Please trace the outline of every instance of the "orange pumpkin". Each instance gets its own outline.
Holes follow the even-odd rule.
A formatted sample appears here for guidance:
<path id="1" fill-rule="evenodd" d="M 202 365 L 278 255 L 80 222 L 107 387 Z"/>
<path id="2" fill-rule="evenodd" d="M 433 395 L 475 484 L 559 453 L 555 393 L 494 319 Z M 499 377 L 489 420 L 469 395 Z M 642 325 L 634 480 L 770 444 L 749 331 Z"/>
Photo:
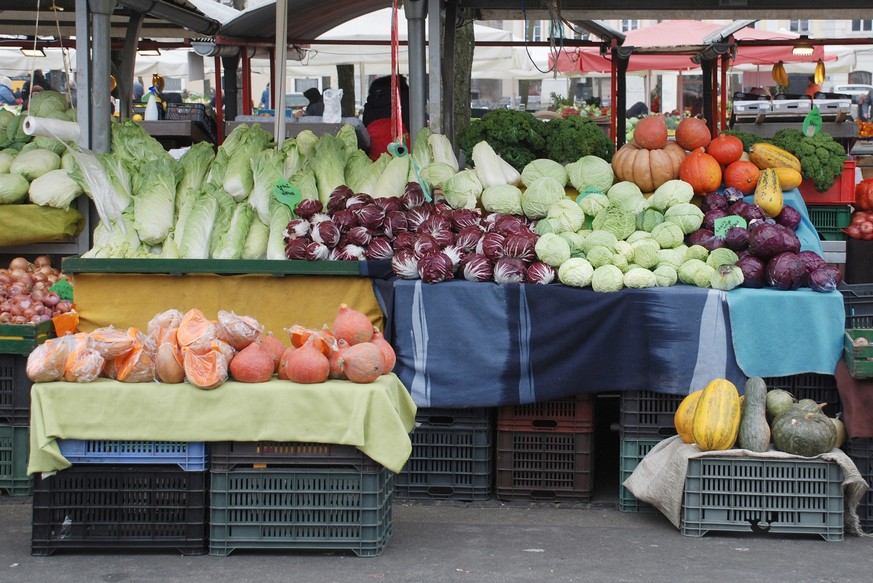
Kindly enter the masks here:
<path id="1" fill-rule="evenodd" d="M 684 149 L 674 142 L 670 141 L 661 150 L 648 150 L 639 146 L 634 142 L 629 142 L 620 148 L 613 157 L 611 164 L 618 181 L 629 181 L 634 183 L 645 193 L 652 192 L 666 182 L 679 177 L 679 168 L 686 155 Z"/>
<path id="2" fill-rule="evenodd" d="M 719 163 L 726 166 L 740 159 L 744 150 L 742 141 L 736 136 L 721 134 L 712 140 L 706 148 L 707 153 L 714 157 Z"/>
<path id="3" fill-rule="evenodd" d="M 715 158 L 705 152 L 702 147 L 691 152 L 680 165 L 679 174 L 680 179 L 690 184 L 696 194 L 702 195 L 717 190 L 722 181 L 722 172 L 721 167 Z"/>
<path id="4" fill-rule="evenodd" d="M 698 148 L 704 148 L 709 144 L 712 139 L 710 130 L 706 124 L 702 119 L 694 117 L 687 117 L 678 123 L 675 133 L 675 139 L 678 144 L 688 151 L 692 151 Z"/>
<path id="5" fill-rule="evenodd" d="M 668 138 L 668 132 L 664 115 L 655 115 L 642 118 L 634 128 L 634 142 L 641 147 L 650 150 L 662 149 L 666 145 Z"/>
<path id="6" fill-rule="evenodd" d="M 727 166 L 724 172 L 724 180 L 725 186 L 736 188 L 745 195 L 751 194 L 755 190 L 760 174 L 760 170 L 753 162 L 742 160 L 737 160 Z"/>

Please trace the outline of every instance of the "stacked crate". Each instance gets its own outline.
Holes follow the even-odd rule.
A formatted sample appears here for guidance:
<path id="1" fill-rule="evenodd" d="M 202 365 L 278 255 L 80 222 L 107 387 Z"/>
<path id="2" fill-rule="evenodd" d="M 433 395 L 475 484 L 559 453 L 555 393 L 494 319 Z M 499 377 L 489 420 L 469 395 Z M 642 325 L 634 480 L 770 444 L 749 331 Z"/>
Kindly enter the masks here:
<path id="1" fill-rule="evenodd" d="M 74 465 L 51 476 L 35 478 L 33 496 L 32 555 L 49 555 L 58 550 L 173 549 L 187 555 L 205 554 L 207 549 L 208 489 L 207 454 L 204 442 L 117 441 L 105 440 L 58 440 L 59 451 Z"/>
<path id="2" fill-rule="evenodd" d="M 623 482 L 628 478 L 646 454 L 662 440 L 676 434 L 674 423 L 674 413 L 685 396 L 645 391 L 623 391 L 620 397 L 620 445 L 619 508 L 622 512 L 655 512 L 654 507 L 638 500 L 623 486 Z"/>
<path id="3" fill-rule="evenodd" d="M 594 395 L 581 394 L 574 397 L 526 405 L 506 406 L 498 408 L 497 430 L 496 493 L 498 499 L 556 500 L 590 501 L 593 488 L 593 425 Z"/>
<path id="4" fill-rule="evenodd" d="M 846 452 L 855 464 L 862 476 L 869 484 L 873 483 L 873 439 L 867 438 L 848 439 L 845 445 Z M 873 490 L 868 490 L 858 504 L 857 511 L 860 521 L 860 527 L 865 533 L 873 534 Z"/>
<path id="5" fill-rule="evenodd" d="M 822 412 L 833 418 L 841 409 L 841 404 L 835 376 L 831 375 L 812 373 L 803 373 L 782 377 L 765 377 L 764 380 L 767 386 L 768 390 L 781 389 L 788 391 L 798 400 L 805 399 L 811 399 L 819 403 L 827 403 Z"/>
<path id="6" fill-rule="evenodd" d="M 416 415 L 416 426 L 410 437 L 412 444 L 412 453 L 401 473 L 395 476 L 394 492 L 398 498 L 421 499 L 451 499 L 469 501 L 490 499 L 492 492 L 493 472 L 493 430 L 491 410 L 486 408 L 457 409 L 451 408 L 421 408 Z"/>
<path id="7" fill-rule="evenodd" d="M 382 553 L 392 533 L 393 474 L 352 446 L 289 442 L 219 442 L 212 445 L 209 550 L 210 555 L 225 556 L 237 549 L 349 550 L 360 556 L 376 556 Z"/>

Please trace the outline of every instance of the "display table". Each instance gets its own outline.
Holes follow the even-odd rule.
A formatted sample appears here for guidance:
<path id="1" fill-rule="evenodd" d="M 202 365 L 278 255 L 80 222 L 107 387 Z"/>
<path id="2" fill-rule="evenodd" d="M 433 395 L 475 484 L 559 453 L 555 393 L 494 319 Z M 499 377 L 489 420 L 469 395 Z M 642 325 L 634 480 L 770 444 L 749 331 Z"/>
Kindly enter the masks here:
<path id="1" fill-rule="evenodd" d="M 301 385 L 288 381 L 274 380 L 267 383 L 249 384 L 230 381 L 211 391 L 200 390 L 187 383 L 177 384 L 144 383 L 130 384 L 104 379 L 89 383 L 36 383 L 31 391 L 30 445 L 29 474 L 65 469 L 71 465 L 60 453 L 56 439 L 148 440 L 171 441 L 287 441 L 343 444 L 357 447 L 375 461 L 398 473 L 411 453 L 409 433 L 413 428 L 416 408 L 406 389 L 395 375 L 390 373 L 369 384 L 354 384 L 347 381 L 330 381 L 321 384 Z"/>

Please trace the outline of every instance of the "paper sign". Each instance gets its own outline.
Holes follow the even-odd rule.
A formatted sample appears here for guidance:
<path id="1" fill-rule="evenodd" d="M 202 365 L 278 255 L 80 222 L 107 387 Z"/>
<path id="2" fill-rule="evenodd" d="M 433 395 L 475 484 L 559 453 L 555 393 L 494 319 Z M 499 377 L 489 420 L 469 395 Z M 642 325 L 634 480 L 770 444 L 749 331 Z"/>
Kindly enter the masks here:
<path id="1" fill-rule="evenodd" d="M 747 222 L 741 216 L 735 215 L 725 216 L 714 220 L 714 232 L 716 236 L 723 238 L 725 237 L 728 230 L 733 227 L 740 227 L 747 228 Z"/>
<path id="2" fill-rule="evenodd" d="M 281 179 L 274 185 L 273 194 L 275 199 L 289 208 L 293 215 L 297 205 L 302 200 L 302 195 L 298 187 L 290 183 L 286 179 Z"/>

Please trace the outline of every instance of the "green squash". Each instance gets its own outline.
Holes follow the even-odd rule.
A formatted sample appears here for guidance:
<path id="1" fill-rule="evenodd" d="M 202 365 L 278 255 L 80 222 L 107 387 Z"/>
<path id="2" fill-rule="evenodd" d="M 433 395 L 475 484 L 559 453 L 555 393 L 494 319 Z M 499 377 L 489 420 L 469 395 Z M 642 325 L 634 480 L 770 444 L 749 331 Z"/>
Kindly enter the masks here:
<path id="1" fill-rule="evenodd" d="M 834 448 L 837 438 L 837 431 L 832 421 L 818 409 L 817 411 L 805 410 L 803 406 L 794 405 L 776 417 L 772 425 L 772 432 L 775 449 L 791 454 L 807 457 L 813 457 L 830 451 Z"/>
<path id="2" fill-rule="evenodd" d="M 795 403 L 796 399 L 791 393 L 782 389 L 774 389 L 767 392 L 766 403 L 766 409 L 767 421 L 772 422 L 777 416 Z"/>
<path id="3" fill-rule="evenodd" d="M 737 446 L 742 449 L 758 452 L 763 452 L 769 450 L 771 431 L 766 416 L 767 388 L 763 379 L 759 377 L 752 377 L 747 380 L 744 389 L 744 397 L 741 404 L 741 418 L 737 441 Z"/>

